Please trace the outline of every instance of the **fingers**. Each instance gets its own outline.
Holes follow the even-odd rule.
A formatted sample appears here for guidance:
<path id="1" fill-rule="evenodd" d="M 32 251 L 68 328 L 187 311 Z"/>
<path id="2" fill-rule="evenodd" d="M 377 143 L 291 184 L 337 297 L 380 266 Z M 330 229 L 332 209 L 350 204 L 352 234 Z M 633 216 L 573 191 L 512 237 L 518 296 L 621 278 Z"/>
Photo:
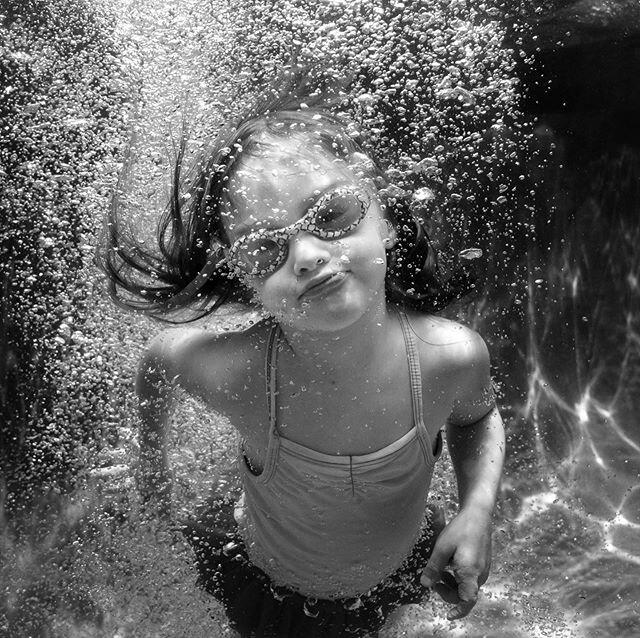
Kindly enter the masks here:
<path id="1" fill-rule="evenodd" d="M 442 575 L 441 580 L 433 585 L 433 589 L 447 604 L 456 604 L 460 602 L 460 599 L 458 593 L 458 585 L 452 573 L 445 571 Z"/>
<path id="2" fill-rule="evenodd" d="M 455 606 L 447 615 L 448 620 L 456 620 L 468 615 L 477 602 L 479 586 L 478 578 L 474 575 L 456 572 L 455 576 L 449 571 L 445 571 L 444 565 L 441 569 L 438 562 L 430 562 L 423 570 L 421 582 L 425 587 L 430 587 L 447 603 Z"/>
<path id="3" fill-rule="evenodd" d="M 441 576 L 442 570 L 435 567 L 429 564 L 423 569 L 420 581 L 423 586 L 427 588 L 431 588 L 434 584 L 439 582 Z"/>
<path id="4" fill-rule="evenodd" d="M 455 607 L 446 617 L 450 620 L 456 620 L 468 615 L 477 602 L 478 596 L 478 579 L 472 576 L 464 576 L 459 578 L 457 589 L 458 600 L 454 602 L 457 603 Z"/>
<path id="5" fill-rule="evenodd" d="M 431 588 L 447 603 L 454 606 L 448 615 L 451 620 L 462 618 L 471 612 L 477 601 L 479 588 L 487 579 L 490 562 L 489 546 L 483 536 L 476 538 L 473 544 L 467 538 L 463 544 L 460 537 L 462 533 L 455 525 L 456 518 L 438 537 L 428 561 L 422 572 L 420 581 L 423 586 Z"/>
<path id="6" fill-rule="evenodd" d="M 468 615 L 475 605 L 477 601 L 473 600 L 474 601 L 461 602 L 455 606 L 453 610 L 447 614 L 447 620 L 458 620 Z"/>
<path id="7" fill-rule="evenodd" d="M 441 549 L 437 542 L 426 565 L 423 570 L 420 581 L 423 586 L 429 588 L 440 581 L 443 575 L 445 569 L 451 558 L 451 552 Z"/>

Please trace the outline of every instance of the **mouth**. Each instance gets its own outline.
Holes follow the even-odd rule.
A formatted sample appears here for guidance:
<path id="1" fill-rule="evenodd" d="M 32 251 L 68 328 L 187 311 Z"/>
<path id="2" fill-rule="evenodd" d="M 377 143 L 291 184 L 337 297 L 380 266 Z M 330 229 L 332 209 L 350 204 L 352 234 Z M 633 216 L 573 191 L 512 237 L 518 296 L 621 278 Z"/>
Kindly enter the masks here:
<path id="1" fill-rule="evenodd" d="M 299 295 L 299 299 L 310 299 L 323 296 L 332 292 L 340 287 L 344 282 L 347 275 L 347 271 L 338 271 L 311 281 L 303 290 Z"/>

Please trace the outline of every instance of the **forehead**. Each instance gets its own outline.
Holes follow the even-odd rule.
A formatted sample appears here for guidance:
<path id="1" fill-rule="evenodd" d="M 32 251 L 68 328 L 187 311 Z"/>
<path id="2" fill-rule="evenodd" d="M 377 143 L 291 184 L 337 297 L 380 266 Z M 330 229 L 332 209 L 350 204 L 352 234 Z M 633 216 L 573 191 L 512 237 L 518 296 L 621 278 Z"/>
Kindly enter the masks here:
<path id="1" fill-rule="evenodd" d="M 229 184 L 229 195 L 230 205 L 226 221 L 227 228 L 233 234 L 238 228 L 257 227 L 264 225 L 288 225 L 297 220 L 320 195 L 340 185 L 355 184 L 358 180 L 346 161 L 334 157 L 316 142 L 300 136 L 275 140 L 265 139 L 260 141 L 255 152 L 242 159 Z"/>

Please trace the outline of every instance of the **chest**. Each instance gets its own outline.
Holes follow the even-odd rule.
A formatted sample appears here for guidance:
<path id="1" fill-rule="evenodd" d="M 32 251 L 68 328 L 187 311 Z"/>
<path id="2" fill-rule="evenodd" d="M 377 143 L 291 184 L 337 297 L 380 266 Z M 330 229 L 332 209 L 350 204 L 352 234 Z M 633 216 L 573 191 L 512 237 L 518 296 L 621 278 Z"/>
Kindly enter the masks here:
<path id="1" fill-rule="evenodd" d="M 270 409 L 276 418 L 277 430 L 281 436 L 317 451 L 335 455 L 358 455 L 374 452 L 398 440 L 414 427 L 414 398 L 420 392 L 422 397 L 422 416 L 429 436 L 434 440 L 448 413 L 442 400 L 444 390 L 438 380 L 428 373 L 422 376 L 420 388 L 413 387 L 406 356 L 398 356 L 389 359 L 373 373 L 356 375 L 347 383 L 323 374 L 309 380 L 302 380 L 295 371 L 280 365 L 276 375 L 274 400 L 270 403 L 264 377 L 254 378 L 250 384 L 252 401 L 245 392 L 243 401 L 236 403 L 230 418 L 240 431 L 245 441 L 245 451 L 259 468 L 268 448 Z"/>
<path id="2" fill-rule="evenodd" d="M 319 451 L 331 454 L 365 454 L 379 449 L 403 436 L 414 424 L 408 374 L 393 375 L 391 369 L 388 375 L 364 376 L 348 386 L 324 378 L 302 386 L 295 383 L 281 384 L 275 402 L 278 429 L 281 435 Z"/>

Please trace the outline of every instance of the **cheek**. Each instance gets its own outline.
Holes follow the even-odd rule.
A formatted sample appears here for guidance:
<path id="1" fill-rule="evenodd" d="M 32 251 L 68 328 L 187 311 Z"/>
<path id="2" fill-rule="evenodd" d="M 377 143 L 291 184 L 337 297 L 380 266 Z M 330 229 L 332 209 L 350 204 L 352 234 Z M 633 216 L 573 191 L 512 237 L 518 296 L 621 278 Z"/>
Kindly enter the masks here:
<path id="1" fill-rule="evenodd" d="M 370 232 L 359 235 L 352 236 L 345 240 L 337 242 L 341 253 L 340 260 L 347 264 L 351 264 L 355 267 L 356 265 L 370 270 L 375 273 L 381 270 L 385 273 L 387 262 L 387 253 L 384 245 L 377 232 L 373 228 Z"/>
<path id="2" fill-rule="evenodd" d="M 289 282 L 282 275 L 281 270 L 263 278 L 255 278 L 245 277 L 245 284 L 252 293 L 254 300 L 258 304 L 271 314 L 277 314 L 289 306 L 288 300 Z"/>

